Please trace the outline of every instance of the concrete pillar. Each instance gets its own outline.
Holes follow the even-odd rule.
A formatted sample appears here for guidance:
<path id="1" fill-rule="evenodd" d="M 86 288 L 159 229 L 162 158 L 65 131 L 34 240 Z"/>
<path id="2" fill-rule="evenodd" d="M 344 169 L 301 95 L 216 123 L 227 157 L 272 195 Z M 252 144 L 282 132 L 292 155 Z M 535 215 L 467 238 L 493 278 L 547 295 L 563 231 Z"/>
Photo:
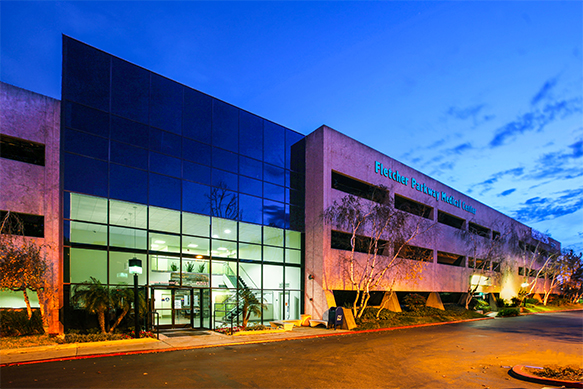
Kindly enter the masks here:
<path id="1" fill-rule="evenodd" d="M 442 310 L 445 310 L 438 292 L 431 292 L 426 302 L 426 307 L 431 307 Z"/>
<path id="2" fill-rule="evenodd" d="M 385 292 L 381 304 L 381 308 L 386 309 L 393 312 L 402 312 L 399 301 L 398 300 L 397 294 L 393 292 Z"/>

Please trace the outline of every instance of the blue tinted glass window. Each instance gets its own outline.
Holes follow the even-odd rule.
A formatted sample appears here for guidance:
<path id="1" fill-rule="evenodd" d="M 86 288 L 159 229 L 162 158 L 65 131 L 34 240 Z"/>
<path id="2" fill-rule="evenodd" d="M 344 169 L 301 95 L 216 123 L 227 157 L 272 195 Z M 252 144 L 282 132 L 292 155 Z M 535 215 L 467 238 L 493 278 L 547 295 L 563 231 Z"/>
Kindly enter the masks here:
<path id="1" fill-rule="evenodd" d="M 213 148 L 212 153 L 212 162 L 213 160 L 212 166 L 220 169 L 229 171 L 234 173 L 238 173 L 238 155 L 234 153 L 227 151 L 215 148 Z"/>
<path id="2" fill-rule="evenodd" d="M 148 150 L 113 141 L 111 141 L 110 150 L 110 161 L 138 168 L 146 170 L 148 169 Z"/>
<path id="3" fill-rule="evenodd" d="M 263 224 L 265 225 L 277 227 L 284 228 L 286 223 L 286 217 L 284 204 L 277 202 L 268 200 L 264 200 L 263 215 Z"/>
<path id="4" fill-rule="evenodd" d="M 239 137 L 239 153 L 256 159 L 263 160 L 263 119 L 257 116 L 244 111 L 240 110 Z"/>
<path id="5" fill-rule="evenodd" d="M 262 186 L 262 181 L 257 180 L 249 178 L 243 176 L 239 176 L 239 191 L 245 193 L 250 194 L 261 197 L 263 195 Z"/>
<path id="6" fill-rule="evenodd" d="M 211 187 L 209 196 L 211 215 L 222 218 L 231 219 L 238 219 L 238 193 L 226 190 L 222 187 Z"/>
<path id="7" fill-rule="evenodd" d="M 211 182 L 213 186 L 236 191 L 238 182 L 237 175 L 216 169 L 212 169 L 212 180 Z"/>
<path id="8" fill-rule="evenodd" d="M 263 178 L 263 163 L 259 161 L 253 159 L 240 156 L 239 161 L 240 174 L 257 179 L 262 180 Z"/>
<path id="9" fill-rule="evenodd" d="M 186 161 L 183 161 L 183 178 L 189 180 L 194 181 L 208 185 L 210 184 L 211 170 L 208 166 L 206 166 Z"/>
<path id="10" fill-rule="evenodd" d="M 109 137 L 109 116 L 107 113 L 77 104 L 66 102 L 64 109 L 64 121 L 65 126 L 91 133 L 97 135 L 105 137 Z"/>
<path id="11" fill-rule="evenodd" d="M 181 137 L 175 134 L 164 131 L 158 130 L 150 127 L 150 149 L 158 152 L 171 155 L 177 157 L 181 157 Z"/>
<path id="12" fill-rule="evenodd" d="M 262 199 L 257 197 L 241 194 L 239 195 L 240 219 L 241 221 L 254 223 L 261 224 L 263 220 L 262 215 Z"/>
<path id="13" fill-rule="evenodd" d="M 183 133 L 184 136 L 191 138 L 204 143 L 210 144 L 211 142 L 212 105 L 212 99 L 211 97 L 190 88 L 185 88 L 184 95 Z"/>
<path id="14" fill-rule="evenodd" d="M 268 121 L 264 121 L 264 161 L 276 166 L 285 167 L 285 128 Z"/>
<path id="15" fill-rule="evenodd" d="M 183 181 L 182 201 L 183 207 L 182 206 L 183 211 L 209 215 L 210 213 L 210 189 L 208 186 L 186 181 Z"/>
<path id="16" fill-rule="evenodd" d="M 273 183 L 280 185 L 284 185 L 285 181 L 285 173 L 284 169 L 273 166 L 274 165 L 264 164 L 264 180 Z"/>
<path id="17" fill-rule="evenodd" d="M 299 172 L 304 174 L 305 170 L 305 140 L 301 140 L 291 146 L 290 168 L 293 171 Z M 290 152 L 288 148 L 285 152 Z"/>
<path id="18" fill-rule="evenodd" d="M 134 120 L 144 123 L 148 123 L 150 79 L 150 72 L 137 66 L 117 58 L 113 58 L 112 67 L 112 104 L 111 109 L 112 113 Z"/>
<path id="19" fill-rule="evenodd" d="M 290 221 L 291 217 L 290 216 L 290 205 L 286 204 L 285 207 L 285 224 L 284 228 L 289 229 L 291 224 Z"/>
<path id="20" fill-rule="evenodd" d="M 110 57 L 109 55 L 82 43 L 69 38 L 64 37 L 63 42 L 64 61 L 63 65 L 64 69 L 63 74 L 64 81 L 63 94 L 63 99 L 67 100 L 71 100 L 100 109 L 105 111 L 109 111 L 110 83 Z"/>
<path id="21" fill-rule="evenodd" d="M 263 197 L 268 198 L 268 199 L 283 202 L 285 201 L 285 196 L 284 187 L 279 186 L 271 184 L 264 182 L 264 192 Z"/>
<path id="22" fill-rule="evenodd" d="M 149 174 L 149 204 L 166 208 L 175 209 L 180 209 L 181 193 L 181 181 L 178 179 L 164 176 L 152 173 Z"/>
<path id="23" fill-rule="evenodd" d="M 64 153 L 64 189 L 66 190 L 84 193 L 103 197 L 107 197 L 108 191 L 108 167 L 106 162 L 84 157 L 73 155 L 68 153 Z"/>
<path id="24" fill-rule="evenodd" d="M 148 188 L 148 173 L 144 171 L 126 167 L 115 164 L 110 164 L 110 197 L 115 199 L 147 204 Z"/>
<path id="25" fill-rule="evenodd" d="M 146 148 L 149 148 L 149 126 L 113 115 L 111 117 L 111 138 L 115 140 Z"/>
<path id="26" fill-rule="evenodd" d="M 286 161 L 285 168 L 290 169 L 291 164 L 292 146 L 304 138 L 304 136 L 291 130 L 285 129 L 285 143 Z"/>
<path id="27" fill-rule="evenodd" d="M 211 165 L 211 146 L 185 138 L 183 138 L 182 143 L 182 151 L 183 159 L 192 161 L 209 166 Z"/>
<path id="28" fill-rule="evenodd" d="M 180 84 L 152 73 L 151 84 L 150 119 L 150 125 L 178 134 L 182 134 L 182 115 L 183 93 L 183 88 Z"/>
<path id="29" fill-rule="evenodd" d="M 229 150 L 234 152 L 238 152 L 238 109 L 235 107 L 215 99 L 213 99 L 212 134 L 212 144 L 223 149 Z"/>
<path id="30" fill-rule="evenodd" d="M 290 187 L 290 171 L 286 170 L 285 173 L 285 185 L 286 187 Z"/>
<path id="31" fill-rule="evenodd" d="M 105 160 L 108 160 L 108 140 L 106 139 L 70 129 L 65 129 L 64 134 L 64 149 L 71 152 Z"/>
<path id="32" fill-rule="evenodd" d="M 181 161 L 180 159 L 153 152 L 150 152 L 150 171 L 154 172 L 168 175 L 180 178 L 181 176 Z"/>

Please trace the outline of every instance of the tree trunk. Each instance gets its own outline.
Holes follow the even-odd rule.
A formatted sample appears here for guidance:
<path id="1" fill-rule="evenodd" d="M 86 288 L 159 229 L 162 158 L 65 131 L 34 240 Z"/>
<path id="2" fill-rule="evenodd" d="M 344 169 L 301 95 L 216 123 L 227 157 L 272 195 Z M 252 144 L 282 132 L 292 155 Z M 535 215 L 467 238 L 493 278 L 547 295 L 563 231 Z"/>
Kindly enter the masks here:
<path id="1" fill-rule="evenodd" d="M 25 302 L 27 307 L 28 319 L 30 320 L 32 317 L 32 310 L 29 299 L 26 289 L 23 289 L 23 293 Z"/>
<path id="2" fill-rule="evenodd" d="M 113 332 L 127 314 L 129 311 L 129 309 L 124 309 L 122 313 L 118 318 L 111 328 L 109 329 L 109 333 L 113 333 Z"/>
<path id="3" fill-rule="evenodd" d="M 43 326 L 44 333 L 47 334 L 49 330 L 49 319 L 47 314 L 49 311 L 48 306 L 49 302 L 47 301 L 45 291 L 42 289 L 38 289 L 36 292 L 38 297 L 39 303 L 39 307 L 40 309 Z"/>
<path id="4" fill-rule="evenodd" d="M 99 323 L 101 330 L 102 333 L 106 333 L 105 326 L 105 311 L 101 310 L 97 313 Z"/>

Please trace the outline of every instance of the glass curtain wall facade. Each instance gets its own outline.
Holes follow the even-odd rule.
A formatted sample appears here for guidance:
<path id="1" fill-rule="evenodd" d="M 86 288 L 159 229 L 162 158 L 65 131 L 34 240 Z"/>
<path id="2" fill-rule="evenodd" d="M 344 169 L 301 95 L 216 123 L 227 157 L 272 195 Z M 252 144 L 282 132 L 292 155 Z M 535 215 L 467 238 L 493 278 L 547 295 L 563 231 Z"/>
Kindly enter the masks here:
<path id="1" fill-rule="evenodd" d="M 138 282 L 148 288 L 154 309 L 161 313 L 161 324 L 190 324 L 196 327 L 210 328 L 218 326 L 232 317 L 238 294 L 242 287 L 251 289 L 265 304 L 261 315 L 250 319 L 255 322 L 299 318 L 302 305 L 302 235 L 304 219 L 304 174 L 303 135 L 295 132 L 67 37 L 63 37 L 62 127 L 61 132 L 64 223 L 64 279 L 67 295 L 73 286 L 94 278 L 111 287 L 132 284 L 128 270 L 128 260 L 134 257 L 142 260 L 143 270 Z M 186 308 L 191 316 L 187 321 L 180 310 Z"/>

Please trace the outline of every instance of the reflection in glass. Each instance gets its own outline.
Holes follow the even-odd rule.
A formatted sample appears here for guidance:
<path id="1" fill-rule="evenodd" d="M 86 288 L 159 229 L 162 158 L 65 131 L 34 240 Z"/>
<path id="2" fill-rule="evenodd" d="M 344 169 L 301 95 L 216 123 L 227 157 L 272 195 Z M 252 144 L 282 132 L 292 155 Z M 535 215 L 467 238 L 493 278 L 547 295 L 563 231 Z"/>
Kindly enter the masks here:
<path id="1" fill-rule="evenodd" d="M 111 115 L 111 139 L 112 139 L 127 143 L 145 148 L 148 148 L 149 144 L 149 130 L 148 126 L 140 123 L 129 120 L 113 115 Z"/>
<path id="2" fill-rule="evenodd" d="M 243 175 L 260 180 L 264 179 L 263 178 L 263 164 L 259 161 L 241 156 L 239 156 L 239 164 L 240 174 Z"/>
<path id="3" fill-rule="evenodd" d="M 182 253 L 197 256 L 201 255 L 205 257 L 210 256 L 210 246 L 209 239 L 203 238 L 194 237 L 183 235 L 182 238 Z"/>
<path id="4" fill-rule="evenodd" d="M 212 144 L 217 147 L 238 153 L 238 109 L 235 107 L 221 101 L 213 99 L 212 134 Z"/>
<path id="5" fill-rule="evenodd" d="M 150 91 L 150 72 L 133 64 L 127 62 L 117 58 L 112 58 L 112 113 L 134 120 L 144 123 L 148 123 L 148 106 Z"/>
<path id="6" fill-rule="evenodd" d="M 149 249 L 152 251 L 169 252 L 180 253 L 180 235 L 173 235 L 157 233 L 149 232 Z"/>
<path id="7" fill-rule="evenodd" d="M 212 237 L 215 239 L 219 238 L 222 239 L 237 240 L 237 222 L 232 220 L 224 219 L 213 217 L 212 220 Z"/>
<path id="8" fill-rule="evenodd" d="M 186 161 L 183 161 L 183 178 L 191 181 L 195 181 L 204 184 L 209 185 L 210 183 L 211 171 L 210 167 Z"/>
<path id="9" fill-rule="evenodd" d="M 273 201 L 268 200 L 264 200 L 263 215 L 263 222 L 265 225 L 283 228 L 285 227 L 286 217 L 284 204 Z"/>
<path id="10" fill-rule="evenodd" d="M 173 178 L 152 173 L 149 173 L 149 203 L 152 205 L 174 209 L 180 209 L 180 204 L 181 198 L 180 199 L 181 180 Z"/>
<path id="11" fill-rule="evenodd" d="M 200 184 L 187 181 L 183 181 L 182 184 L 183 188 L 182 197 L 182 209 L 185 211 L 208 215 L 210 212 L 210 187 Z"/>
<path id="12" fill-rule="evenodd" d="M 64 189 L 69 191 L 85 193 L 103 197 L 107 197 L 108 179 L 108 166 L 107 162 L 97 160 L 66 153 L 64 153 Z"/>
<path id="13" fill-rule="evenodd" d="M 261 224 L 263 220 L 262 213 L 263 207 L 262 203 L 262 199 L 257 197 L 241 194 L 239 195 L 240 203 L 239 220 L 247 222 Z"/>
<path id="14" fill-rule="evenodd" d="M 151 78 L 150 122 L 151 125 L 181 135 L 183 92 L 183 87 L 178 83 L 158 75 L 152 73 Z"/>
<path id="15" fill-rule="evenodd" d="M 209 96 L 189 88 L 185 88 L 184 93 L 184 102 L 183 135 L 196 140 L 207 144 L 211 143 L 212 104 L 212 98 Z"/>
<path id="16" fill-rule="evenodd" d="M 274 246 L 278 246 L 282 247 L 283 245 L 284 230 L 277 228 L 265 226 L 263 228 L 263 243 L 269 245 Z"/>
<path id="17" fill-rule="evenodd" d="M 262 249 L 261 245 L 250 244 L 246 243 L 239 243 L 239 258 L 244 259 L 260 261 L 262 258 Z"/>
<path id="18" fill-rule="evenodd" d="M 72 243 L 78 243 L 98 245 L 107 245 L 107 225 L 102 225 L 94 224 L 71 221 L 70 224 L 71 231 L 70 234 L 70 238 Z"/>
<path id="19" fill-rule="evenodd" d="M 143 268 L 143 273 L 138 275 L 138 281 L 140 285 L 146 284 L 147 272 L 147 263 L 145 254 L 137 254 L 122 252 L 110 251 L 109 256 L 109 282 L 112 284 L 133 284 L 133 275 L 129 273 L 128 268 L 129 259 L 136 258 L 142 260 Z"/>
<path id="20" fill-rule="evenodd" d="M 182 143 L 182 153 L 183 159 L 199 163 L 207 166 L 211 166 L 211 146 L 209 145 L 194 141 L 187 138 L 183 138 Z"/>
<path id="21" fill-rule="evenodd" d="M 211 215 L 223 218 L 239 220 L 238 201 L 238 193 L 229 191 L 224 185 L 217 187 L 211 187 L 209 195 L 209 206 L 210 204 Z"/>
<path id="22" fill-rule="evenodd" d="M 104 160 L 108 160 L 109 146 L 108 139 L 65 128 L 63 132 L 63 138 L 62 138 L 64 150 L 78 154 L 84 155 Z M 91 147 L 87 147 L 87 145 L 91 145 Z"/>
<path id="23" fill-rule="evenodd" d="M 240 130 L 239 149 L 239 153 L 259 160 L 263 160 L 263 119 L 250 113 L 240 110 L 239 113 L 239 126 Z"/>
<path id="24" fill-rule="evenodd" d="M 111 141 L 110 153 L 110 160 L 114 162 L 145 170 L 149 169 L 148 168 L 148 150 L 113 141 Z"/>
<path id="25" fill-rule="evenodd" d="M 180 158 L 181 156 L 181 137 L 175 134 L 168 132 L 159 130 L 154 128 L 150 128 L 150 140 L 150 150 L 159 152 L 165 154 Z"/>
<path id="26" fill-rule="evenodd" d="M 253 243 L 261 244 L 262 240 L 262 227 L 259 225 L 250 224 L 246 223 L 239 223 L 239 240 L 241 241 Z"/>
<path id="27" fill-rule="evenodd" d="M 181 176 L 181 161 L 180 159 L 168 156 L 154 152 L 150 152 L 150 171 L 180 178 Z"/>
<path id="28" fill-rule="evenodd" d="M 68 102 L 65 102 L 63 115 L 64 125 L 68 127 L 104 137 L 108 137 L 109 131 L 109 116 L 107 113 L 77 104 Z"/>
<path id="29" fill-rule="evenodd" d="M 281 167 L 285 167 L 285 130 L 283 127 L 268 121 L 264 121 L 264 161 L 273 165 Z"/>
<path id="30" fill-rule="evenodd" d="M 233 258 L 237 258 L 237 243 L 232 241 L 217 240 L 213 239 L 212 242 L 212 246 L 211 255 L 214 257 Z"/>
<path id="31" fill-rule="evenodd" d="M 110 197 L 117 199 L 147 204 L 147 197 L 148 193 L 147 188 L 148 173 L 144 171 L 131 168 L 111 163 L 110 166 Z"/>

